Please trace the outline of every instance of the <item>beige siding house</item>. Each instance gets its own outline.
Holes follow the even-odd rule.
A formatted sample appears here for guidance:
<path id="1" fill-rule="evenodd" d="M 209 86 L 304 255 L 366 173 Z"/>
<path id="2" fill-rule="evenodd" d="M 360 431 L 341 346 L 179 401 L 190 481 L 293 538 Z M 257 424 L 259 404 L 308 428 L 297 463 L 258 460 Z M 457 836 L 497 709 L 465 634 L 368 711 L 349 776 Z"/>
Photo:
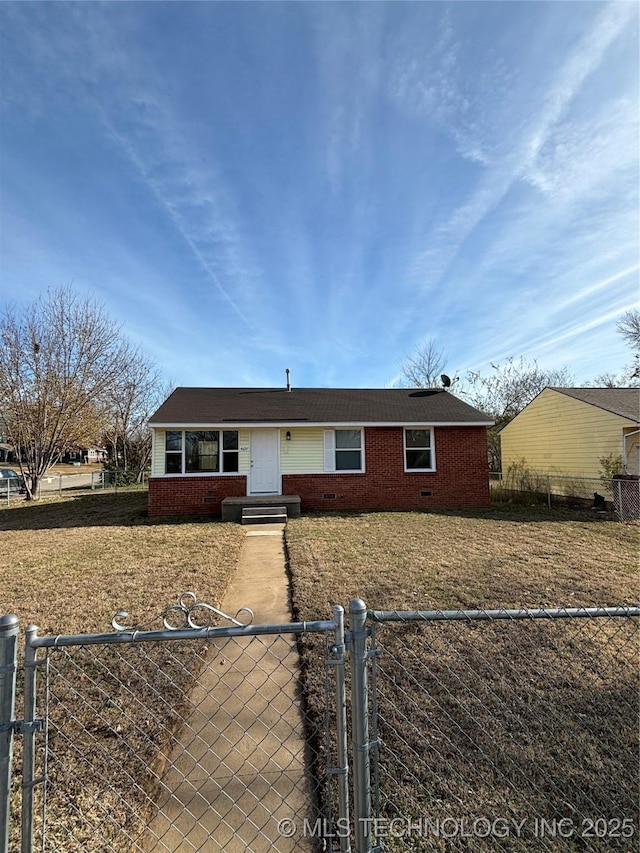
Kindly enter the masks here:
<path id="1" fill-rule="evenodd" d="M 525 467 L 535 472 L 568 476 L 596 478 L 601 474 L 600 458 L 622 456 L 626 474 L 640 475 L 640 390 L 625 388 L 557 388 L 547 387 L 500 432 L 503 473 L 524 460 Z"/>

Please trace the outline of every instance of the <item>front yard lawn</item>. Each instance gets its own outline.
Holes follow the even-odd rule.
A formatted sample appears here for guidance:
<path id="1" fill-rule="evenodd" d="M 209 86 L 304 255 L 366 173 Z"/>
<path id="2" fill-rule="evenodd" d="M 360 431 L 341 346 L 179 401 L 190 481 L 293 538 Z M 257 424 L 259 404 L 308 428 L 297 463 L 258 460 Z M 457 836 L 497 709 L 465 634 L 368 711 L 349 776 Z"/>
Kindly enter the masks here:
<path id="1" fill-rule="evenodd" d="M 375 513 L 358 515 L 305 517 L 289 521 L 286 534 L 291 563 L 294 605 L 301 619 L 317 618 L 337 603 L 347 606 L 351 597 L 360 596 L 371 609 L 483 608 L 597 605 L 635 603 L 637 599 L 640 526 L 602 520 L 585 512 L 549 511 L 543 508 L 508 507 L 475 512 Z"/>
<path id="2" fill-rule="evenodd" d="M 370 739 L 380 738 L 380 839 L 390 850 L 555 852 L 633 850 L 639 828 L 637 794 L 638 618 L 541 621 L 383 624 L 376 626 L 377 718 L 371 717 Z M 586 513 L 512 507 L 481 512 L 388 513 L 309 517 L 289 522 L 286 529 L 295 616 L 302 620 L 329 615 L 331 605 L 362 597 L 371 610 L 532 608 L 636 604 L 639 527 L 601 519 Z M 305 696 L 311 714 L 321 720 L 325 704 L 322 648 L 314 637 L 304 637 L 300 645 L 304 660 Z"/>
<path id="3" fill-rule="evenodd" d="M 540 622 L 381 625 L 377 629 L 382 818 L 449 820 L 456 835 L 382 839 L 391 850 L 524 851 L 632 850 L 634 838 L 612 834 L 616 821 L 637 820 L 638 619 Z M 589 513 L 514 507 L 484 511 L 310 516 L 289 521 L 286 530 L 295 620 L 329 619 L 332 605 L 361 596 L 370 609 L 473 609 L 634 604 L 637 597 L 639 526 L 604 520 Z M 0 509 L 0 613 L 17 612 L 23 626 L 34 621 L 43 633 L 107 632 L 116 609 L 125 608 L 134 624 L 150 620 L 186 590 L 194 590 L 202 601 L 218 604 L 237 563 L 245 531 L 237 525 L 187 520 L 149 520 L 146 515 L 146 494 L 122 492 Z M 113 849 L 134 849 L 151 809 L 170 740 L 185 716 L 189 694 L 203 661 L 201 647 L 179 644 L 58 649 L 51 661 L 52 695 L 49 758 L 48 843 L 65 852 L 103 849 L 81 833 L 82 821 L 72 809 L 89 812 Z M 301 637 L 305 702 L 320 731 L 324 724 L 324 650 L 318 636 Z M 522 820 L 522 837 L 460 836 L 473 820 Z M 536 821 L 572 820 L 577 830 L 571 837 L 538 838 Z M 606 820 L 607 836 L 584 838 L 588 819 Z M 87 773 L 87 761 L 100 771 Z"/>
<path id="4" fill-rule="evenodd" d="M 3 571 L 0 586 L 0 613 L 12 612 L 18 614 L 23 627 L 30 623 L 38 624 L 41 633 L 78 633 L 111 631 L 111 620 L 117 610 L 123 607 L 135 623 L 151 619 L 167 606 L 176 603 L 182 592 L 193 589 L 201 601 L 218 605 L 235 568 L 245 533 L 238 526 L 186 520 L 180 522 L 148 519 L 147 514 L 147 492 L 122 492 L 115 494 L 98 494 L 79 498 L 47 499 L 31 504 L 23 503 L 0 507 L 0 565 Z"/>

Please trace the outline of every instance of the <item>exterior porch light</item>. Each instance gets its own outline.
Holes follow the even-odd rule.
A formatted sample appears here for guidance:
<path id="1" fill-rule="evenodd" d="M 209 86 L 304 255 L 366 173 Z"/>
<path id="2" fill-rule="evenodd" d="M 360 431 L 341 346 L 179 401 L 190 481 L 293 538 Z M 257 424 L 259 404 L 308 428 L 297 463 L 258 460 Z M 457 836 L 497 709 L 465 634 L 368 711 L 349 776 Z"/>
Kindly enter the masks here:
<path id="1" fill-rule="evenodd" d="M 291 433 L 288 429 L 286 432 L 286 437 L 285 435 L 286 441 L 290 441 L 291 439 Z"/>

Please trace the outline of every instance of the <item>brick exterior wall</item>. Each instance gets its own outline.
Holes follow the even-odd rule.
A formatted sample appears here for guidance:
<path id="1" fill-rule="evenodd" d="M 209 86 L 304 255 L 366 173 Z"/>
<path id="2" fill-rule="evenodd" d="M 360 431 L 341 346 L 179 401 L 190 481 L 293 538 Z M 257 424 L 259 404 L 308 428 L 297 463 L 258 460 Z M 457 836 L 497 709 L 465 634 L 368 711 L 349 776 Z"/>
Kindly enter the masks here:
<path id="1" fill-rule="evenodd" d="M 302 511 L 342 510 L 403 510 L 435 508 L 481 507 L 490 505 L 486 427 L 434 427 L 436 472 L 404 472 L 403 428 L 398 427 L 365 428 L 365 456 L 366 474 L 318 474 L 282 475 L 282 494 L 300 495 Z M 149 483 L 149 514 L 154 517 L 209 514 L 220 517 L 222 498 L 246 495 L 246 476 L 230 477 L 150 478 Z M 331 500 L 323 495 L 336 495 Z"/>
<path id="2" fill-rule="evenodd" d="M 300 495 L 302 511 L 321 510 L 398 510 L 488 506 L 490 502 L 486 431 L 485 427 L 443 427 L 434 429 L 436 462 L 437 472 L 404 472 L 403 429 L 394 427 L 365 428 L 365 474 L 283 475 L 283 493 Z M 336 499 L 325 499 L 324 494 L 334 494 Z M 422 496 L 423 491 L 432 494 Z"/>
<path id="3" fill-rule="evenodd" d="M 247 491 L 247 475 L 208 477 L 176 477 L 166 478 L 150 477 L 149 482 L 149 492 L 148 507 L 149 515 L 153 517 L 174 516 L 209 515 L 220 518 L 222 500 L 226 497 L 236 497 L 245 496 Z"/>

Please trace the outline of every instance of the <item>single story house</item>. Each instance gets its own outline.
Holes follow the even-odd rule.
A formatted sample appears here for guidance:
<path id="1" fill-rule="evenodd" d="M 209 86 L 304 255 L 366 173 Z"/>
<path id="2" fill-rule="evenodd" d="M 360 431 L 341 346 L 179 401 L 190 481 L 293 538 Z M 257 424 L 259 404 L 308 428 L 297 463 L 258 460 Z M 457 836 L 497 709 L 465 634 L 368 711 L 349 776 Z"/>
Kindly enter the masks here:
<path id="1" fill-rule="evenodd" d="M 302 510 L 389 510 L 489 505 L 486 427 L 492 424 L 488 417 L 442 389 L 208 388 L 176 388 L 149 420 L 153 436 L 151 476 L 149 482 L 149 512 L 151 516 L 205 514 L 220 515 L 224 498 L 248 496 L 299 495 Z"/>
<path id="2" fill-rule="evenodd" d="M 89 447 L 85 446 L 76 446 L 75 448 L 67 450 L 60 459 L 61 463 L 71 464 L 75 463 L 90 464 L 95 464 L 105 462 L 108 457 L 107 451 L 103 448 L 93 446 Z"/>
<path id="3" fill-rule="evenodd" d="M 12 445 L 0 439 L 0 463 L 15 463 L 17 460 L 17 456 Z"/>
<path id="4" fill-rule="evenodd" d="M 566 476 L 597 478 L 601 473 L 600 458 L 621 456 L 626 474 L 640 475 L 640 388 L 581 388 L 547 387 L 530 402 L 500 433 L 503 473 L 522 460 L 531 471 Z"/>

